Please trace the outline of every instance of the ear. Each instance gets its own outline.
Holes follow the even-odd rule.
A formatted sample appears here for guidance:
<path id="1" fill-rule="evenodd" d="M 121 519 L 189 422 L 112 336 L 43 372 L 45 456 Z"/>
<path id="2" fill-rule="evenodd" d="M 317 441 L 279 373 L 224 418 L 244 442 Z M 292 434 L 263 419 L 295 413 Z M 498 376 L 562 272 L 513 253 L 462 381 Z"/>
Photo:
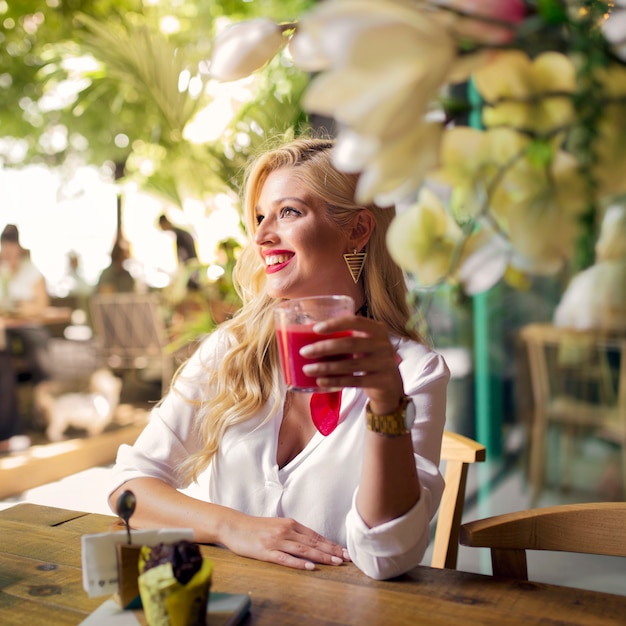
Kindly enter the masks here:
<path id="1" fill-rule="evenodd" d="M 363 249 L 369 240 L 375 227 L 375 219 L 372 213 L 366 209 L 361 209 L 353 219 L 350 230 L 350 247 L 359 251 Z"/>

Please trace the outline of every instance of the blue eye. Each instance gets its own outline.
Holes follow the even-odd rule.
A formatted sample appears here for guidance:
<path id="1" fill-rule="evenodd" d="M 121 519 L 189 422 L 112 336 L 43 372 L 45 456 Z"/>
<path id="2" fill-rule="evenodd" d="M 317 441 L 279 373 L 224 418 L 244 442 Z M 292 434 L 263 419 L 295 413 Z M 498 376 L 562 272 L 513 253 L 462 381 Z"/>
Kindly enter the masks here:
<path id="1" fill-rule="evenodd" d="M 264 216 L 262 215 L 257 214 L 256 219 L 256 224 L 257 226 L 260 225 L 264 218 Z"/>

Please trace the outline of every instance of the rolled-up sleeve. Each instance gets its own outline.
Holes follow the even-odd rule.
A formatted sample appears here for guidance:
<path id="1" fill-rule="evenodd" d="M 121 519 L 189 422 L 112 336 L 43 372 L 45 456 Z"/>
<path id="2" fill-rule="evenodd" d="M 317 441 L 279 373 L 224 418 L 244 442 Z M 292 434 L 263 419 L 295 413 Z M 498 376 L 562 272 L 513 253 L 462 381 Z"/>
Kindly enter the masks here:
<path id="1" fill-rule="evenodd" d="M 400 365 L 406 394 L 412 397 L 416 408 L 416 416 L 411 432 L 416 466 L 421 486 L 421 493 L 418 502 L 403 516 L 372 528 L 366 525 L 357 511 L 355 494 L 346 522 L 348 550 L 354 563 L 367 575 L 376 579 L 386 579 L 402 574 L 420 563 L 429 542 L 429 525 L 438 508 L 444 488 L 444 481 L 439 470 L 441 444 L 446 412 L 446 392 L 450 374 L 443 357 L 434 352 L 428 351 L 419 358 L 406 358 Z"/>

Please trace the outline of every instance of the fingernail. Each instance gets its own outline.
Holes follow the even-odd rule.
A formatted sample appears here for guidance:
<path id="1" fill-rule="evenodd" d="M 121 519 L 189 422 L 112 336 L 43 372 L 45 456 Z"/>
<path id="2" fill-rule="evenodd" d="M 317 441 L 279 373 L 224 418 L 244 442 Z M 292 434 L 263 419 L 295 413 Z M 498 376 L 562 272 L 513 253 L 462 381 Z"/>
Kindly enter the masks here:
<path id="1" fill-rule="evenodd" d="M 336 565 L 339 565 L 343 563 L 345 561 L 341 558 L 336 556 L 332 556 L 331 559 L 332 563 Z"/>
<path id="2" fill-rule="evenodd" d="M 302 356 L 306 356 L 310 354 L 312 351 L 311 346 L 309 345 L 305 345 L 299 350 L 299 354 Z"/>
<path id="3" fill-rule="evenodd" d="M 351 561 L 350 555 L 346 549 L 343 549 L 342 552 L 343 557 L 345 561 Z"/>
<path id="4" fill-rule="evenodd" d="M 315 570 L 315 564 L 311 562 L 305 562 L 305 569 L 310 570 L 310 571 Z"/>

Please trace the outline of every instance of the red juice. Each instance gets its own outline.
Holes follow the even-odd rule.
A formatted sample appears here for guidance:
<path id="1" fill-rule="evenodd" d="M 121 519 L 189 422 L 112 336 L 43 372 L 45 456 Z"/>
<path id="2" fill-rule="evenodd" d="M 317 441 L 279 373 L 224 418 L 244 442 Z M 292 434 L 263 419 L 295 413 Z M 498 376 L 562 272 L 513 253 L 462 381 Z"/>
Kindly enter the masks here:
<path id="1" fill-rule="evenodd" d="M 308 376 L 302 371 L 303 365 L 320 361 L 320 359 L 311 359 L 301 356 L 299 352 L 303 346 L 328 338 L 338 338 L 352 335 L 351 331 L 340 331 L 333 333 L 315 333 L 312 329 L 315 323 L 303 325 L 289 325 L 284 329 L 277 329 L 277 335 L 280 357 L 285 381 L 289 388 L 301 391 L 317 391 L 321 388 L 316 384 L 316 378 Z"/>

